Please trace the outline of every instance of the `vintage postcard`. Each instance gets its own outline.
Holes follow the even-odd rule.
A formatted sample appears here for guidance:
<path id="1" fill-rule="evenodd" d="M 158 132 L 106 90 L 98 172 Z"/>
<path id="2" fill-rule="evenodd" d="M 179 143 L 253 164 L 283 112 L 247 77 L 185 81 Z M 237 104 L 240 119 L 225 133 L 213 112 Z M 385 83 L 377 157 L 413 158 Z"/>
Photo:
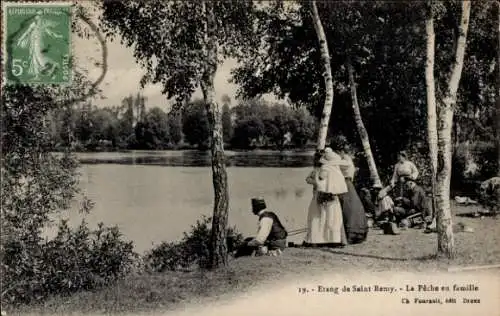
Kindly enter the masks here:
<path id="1" fill-rule="evenodd" d="M 72 1 L 3 1 L 2 8 L 0 287 L 0 315 L 374 315 L 500 315 L 500 6 L 498 1 L 271 1 L 208 1 L 76 0 Z"/>

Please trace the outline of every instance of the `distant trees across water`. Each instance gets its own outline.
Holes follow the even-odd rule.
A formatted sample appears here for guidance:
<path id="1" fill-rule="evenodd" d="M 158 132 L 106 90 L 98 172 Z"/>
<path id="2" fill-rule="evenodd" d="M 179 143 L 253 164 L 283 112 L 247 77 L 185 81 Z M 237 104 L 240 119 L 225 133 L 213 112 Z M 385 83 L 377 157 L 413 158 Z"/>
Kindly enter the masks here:
<path id="1" fill-rule="evenodd" d="M 189 102 L 180 108 L 167 111 L 159 107 L 146 107 L 147 99 L 140 94 L 125 97 L 120 106 L 100 107 L 87 104 L 55 111 L 50 115 L 51 139 L 54 150 L 60 150 L 70 145 L 78 151 L 108 151 L 129 149 L 144 150 L 183 149 L 188 148 L 208 149 L 209 144 L 210 130 L 204 102 L 199 99 Z M 223 96 L 222 103 L 224 140 L 227 148 L 240 149 L 253 149 L 257 148 L 282 149 L 303 148 L 309 143 L 314 141 L 317 121 L 305 108 L 299 109 L 280 103 L 271 103 L 258 99 L 243 101 L 234 106 L 230 106 L 231 101 L 227 96 Z"/>

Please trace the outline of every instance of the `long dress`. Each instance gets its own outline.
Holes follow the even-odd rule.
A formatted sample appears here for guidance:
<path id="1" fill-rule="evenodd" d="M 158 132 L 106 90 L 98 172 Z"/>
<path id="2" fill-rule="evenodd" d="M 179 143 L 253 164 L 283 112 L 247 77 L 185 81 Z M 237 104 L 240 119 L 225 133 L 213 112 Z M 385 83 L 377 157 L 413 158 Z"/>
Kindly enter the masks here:
<path id="1" fill-rule="evenodd" d="M 317 244 L 324 243 L 324 240 L 321 227 L 321 214 L 318 202 L 317 201 L 318 192 L 317 191 L 317 177 L 319 172 L 319 168 L 315 168 L 309 175 L 306 179 L 306 183 L 313 185 L 312 198 L 308 208 L 307 225 L 307 233 L 306 237 L 304 241 L 307 244 Z"/>
<path id="2" fill-rule="evenodd" d="M 352 182 L 353 176 L 354 178 L 355 168 L 352 159 L 347 155 L 343 159 L 347 162 L 347 166 L 341 166 L 341 170 L 344 176 L 348 191 L 340 197 L 342 207 L 342 211 L 347 239 L 349 243 L 360 243 L 366 240 L 368 232 L 368 223 L 365 210 L 362 202 Z"/>
<path id="3" fill-rule="evenodd" d="M 331 164 L 324 164 L 321 168 L 314 170 L 306 181 L 314 186 L 313 198 L 310 204 L 308 218 L 308 226 L 305 244 L 322 245 L 342 245 L 347 243 L 343 222 L 341 205 L 338 195 L 347 192 L 347 188 L 342 173 L 337 165 Z M 335 194 L 333 200 L 325 203 L 318 203 L 317 196 L 319 191 L 332 193 Z"/>

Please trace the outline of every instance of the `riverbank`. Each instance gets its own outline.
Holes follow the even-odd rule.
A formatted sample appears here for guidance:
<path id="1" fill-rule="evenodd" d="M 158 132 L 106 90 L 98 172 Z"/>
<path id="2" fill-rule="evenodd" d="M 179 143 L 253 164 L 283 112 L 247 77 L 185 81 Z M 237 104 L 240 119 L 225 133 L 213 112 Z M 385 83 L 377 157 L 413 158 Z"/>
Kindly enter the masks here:
<path id="1" fill-rule="evenodd" d="M 406 272 L 419 273 L 447 272 L 449 267 L 454 266 L 500 264 L 500 219 L 463 217 L 459 215 L 472 212 L 472 207 L 457 206 L 453 223 L 462 223 L 474 231 L 455 233 L 458 258 L 451 260 L 436 258 L 436 234 L 425 234 L 420 230 L 405 230 L 398 236 L 383 235 L 379 230 L 371 231 L 368 240 L 362 244 L 349 246 L 343 249 L 312 249 L 288 248 L 281 257 L 257 257 L 232 259 L 227 269 L 216 271 L 173 272 L 131 275 L 121 281 L 98 290 L 83 292 L 67 297 L 53 297 L 42 304 L 6 309 L 8 315 L 51 314 L 113 314 L 150 312 L 155 314 L 196 304 L 230 300 L 233 296 L 242 294 L 264 284 L 272 284 L 289 279 L 306 279 L 311 276 L 329 272 L 344 275 L 350 274 L 388 272 L 395 274 Z"/>
<path id="2" fill-rule="evenodd" d="M 196 150 L 132 150 L 128 151 L 77 152 L 73 153 L 81 164 L 110 164 L 133 165 L 149 165 L 179 167 L 211 167 L 211 156 L 210 151 Z M 308 167 L 312 166 L 314 150 L 284 150 L 280 151 L 274 150 L 254 149 L 256 150 L 225 150 L 225 154 L 226 166 L 231 167 L 237 166 L 242 167 Z M 60 153 L 54 152 L 55 155 L 63 155 Z"/>
<path id="3" fill-rule="evenodd" d="M 82 146 L 76 146 L 73 148 L 73 152 L 78 153 L 126 153 L 135 151 L 146 152 L 171 151 L 188 151 L 211 152 L 209 147 L 204 148 L 196 146 L 186 145 L 180 145 L 178 146 L 169 146 L 161 148 L 151 149 L 111 147 L 104 147 L 86 148 Z M 232 146 L 229 144 L 225 144 L 224 147 L 225 152 L 251 152 L 256 151 L 281 152 L 305 152 L 314 151 L 316 147 L 314 143 L 310 143 L 305 146 L 301 147 L 285 146 L 281 148 L 274 146 L 256 146 L 245 148 L 240 148 Z M 53 152 L 64 152 L 68 149 L 63 147 L 62 148 L 54 147 Z"/>

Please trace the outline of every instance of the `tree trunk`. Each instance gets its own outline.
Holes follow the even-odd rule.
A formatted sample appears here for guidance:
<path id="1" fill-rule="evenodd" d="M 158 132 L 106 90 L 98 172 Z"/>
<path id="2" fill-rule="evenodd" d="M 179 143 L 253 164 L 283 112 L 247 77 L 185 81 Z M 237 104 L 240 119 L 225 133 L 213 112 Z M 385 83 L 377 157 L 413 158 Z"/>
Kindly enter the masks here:
<path id="1" fill-rule="evenodd" d="M 213 3 L 209 1 L 204 2 L 206 21 L 205 38 L 207 62 L 205 71 L 201 80 L 201 86 L 207 109 L 207 113 L 211 131 L 211 146 L 212 172 L 214 192 L 214 204 L 212 222 L 211 241 L 210 243 L 208 268 L 214 268 L 227 265 L 228 254 L 226 240 L 228 216 L 228 209 L 229 199 L 225 161 L 223 136 L 222 113 L 220 106 L 216 101 L 215 93 L 214 80 L 217 68 L 217 54 L 216 23 L 213 8 Z"/>
<path id="2" fill-rule="evenodd" d="M 462 1 L 462 15 L 459 28 L 459 35 L 457 41 L 454 64 L 449 79 L 446 91 L 443 99 L 440 103 L 439 115 L 438 138 L 438 155 L 439 169 L 437 175 L 437 211 L 438 233 L 438 254 L 451 258 L 455 257 L 454 238 L 452 228 L 452 221 L 450 205 L 450 190 L 452 151 L 451 137 L 452 131 L 454 108 L 456 104 L 457 94 L 462 71 L 466 45 L 466 41 L 469 21 L 471 1 Z"/>
<path id="3" fill-rule="evenodd" d="M 434 68 L 435 52 L 435 44 L 434 19 L 432 8 L 432 3 L 427 3 L 426 22 L 426 37 L 427 41 L 426 46 L 426 59 L 425 72 L 427 104 L 427 135 L 429 150 L 429 156 L 431 164 L 431 179 L 432 201 L 432 206 L 433 214 L 436 214 L 436 181 L 437 171 L 438 149 L 437 120 L 437 110 L 435 88 Z"/>
<path id="4" fill-rule="evenodd" d="M 363 148 L 367 161 L 371 179 L 372 185 L 383 187 L 379 176 L 374 158 L 372 152 L 368 134 L 363 122 L 361 114 L 357 97 L 357 89 L 356 84 L 354 78 L 354 71 L 352 65 L 348 59 L 347 64 L 348 71 L 350 90 L 351 90 L 352 104 L 356 126 L 360 137 Z"/>
<path id="5" fill-rule="evenodd" d="M 333 99 L 334 95 L 332 74 L 330 62 L 330 58 L 326 36 L 325 32 L 320 19 L 315 0 L 310 1 L 311 13 L 320 48 L 322 62 L 324 67 L 325 93 L 325 101 L 320 122 L 317 145 L 317 149 L 324 149 L 326 145 L 326 140 L 328 133 L 329 122 L 332 109 Z"/>
<path id="6" fill-rule="evenodd" d="M 497 8 L 498 16 L 497 27 L 498 25 L 497 34 L 498 39 L 497 48 L 497 73 L 498 73 L 497 77 L 496 112 L 496 132 L 497 154 L 497 176 L 500 176 L 500 1 L 497 1 Z"/>
<path id="7" fill-rule="evenodd" d="M 453 258 L 455 254 L 454 237 L 452 227 L 452 221 L 450 197 L 451 163 L 452 150 L 451 137 L 451 133 L 453 121 L 453 112 L 452 108 L 441 108 L 439 118 L 438 142 L 439 152 L 438 150 L 439 170 L 437 174 L 436 185 L 435 200 L 437 223 L 438 245 L 438 255 L 443 255 L 449 258 Z"/>

